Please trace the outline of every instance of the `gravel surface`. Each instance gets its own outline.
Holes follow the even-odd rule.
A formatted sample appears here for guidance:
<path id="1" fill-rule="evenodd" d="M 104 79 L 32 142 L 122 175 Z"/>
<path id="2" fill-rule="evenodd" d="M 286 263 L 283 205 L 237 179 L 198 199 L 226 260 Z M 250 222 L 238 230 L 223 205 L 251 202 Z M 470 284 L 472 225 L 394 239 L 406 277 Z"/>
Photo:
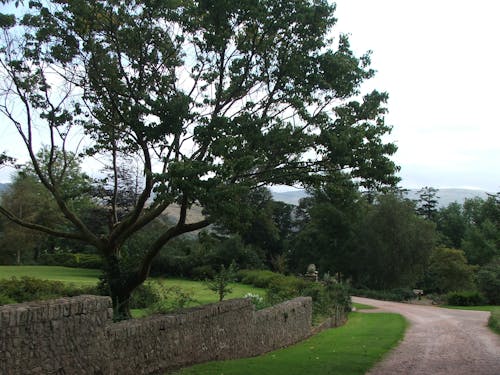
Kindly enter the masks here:
<path id="1" fill-rule="evenodd" d="M 406 317 L 410 324 L 403 341 L 383 360 L 367 374 L 371 375 L 406 374 L 446 375 L 500 375 L 500 336 L 487 329 L 487 322 L 490 312 L 446 309 L 437 307 L 407 304 L 375 300 L 357 297 L 353 297 L 353 301 L 377 307 L 377 310 L 361 310 L 365 312 L 392 312 L 400 314 Z"/>

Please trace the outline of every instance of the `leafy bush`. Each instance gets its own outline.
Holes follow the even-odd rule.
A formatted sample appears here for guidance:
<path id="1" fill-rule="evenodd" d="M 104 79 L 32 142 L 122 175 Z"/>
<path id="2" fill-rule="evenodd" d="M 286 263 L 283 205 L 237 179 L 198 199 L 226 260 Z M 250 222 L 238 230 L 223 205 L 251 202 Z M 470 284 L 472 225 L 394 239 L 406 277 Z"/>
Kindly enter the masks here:
<path id="1" fill-rule="evenodd" d="M 64 297 L 69 297 L 84 294 L 96 294 L 96 287 L 90 286 L 83 287 L 70 284 L 66 284 L 59 281 L 44 280 L 25 276 L 20 278 L 13 277 L 9 279 L 4 279 L 0 280 L 0 287 L 1 293 L 11 301 L 19 303 L 37 300 L 41 300 Z"/>
<path id="2" fill-rule="evenodd" d="M 153 281 L 151 282 L 147 282 L 141 285 L 133 291 L 131 296 L 130 303 L 130 308 L 137 309 L 146 308 L 162 300 L 162 294 L 158 282 Z"/>
<path id="3" fill-rule="evenodd" d="M 278 276 L 271 278 L 267 287 L 267 299 L 270 304 L 274 304 L 278 303 L 300 296 L 305 295 L 304 292 L 312 283 L 303 279 L 292 276 L 286 276 L 274 274 Z"/>
<path id="4" fill-rule="evenodd" d="M 257 294 L 249 293 L 246 294 L 242 297 L 245 298 L 249 298 L 255 307 L 256 310 L 259 310 L 267 307 L 269 305 L 265 302 L 264 298 Z"/>
<path id="5" fill-rule="evenodd" d="M 38 263 L 44 265 L 59 266 L 79 268 L 98 269 L 102 268 L 103 264 L 103 261 L 100 255 L 95 254 L 75 253 L 55 253 L 53 254 L 44 254 L 40 255 L 38 259 Z"/>
<path id="6" fill-rule="evenodd" d="M 188 290 L 181 288 L 177 286 L 167 287 L 159 282 L 157 285 L 161 297 L 158 301 L 148 307 L 149 313 L 159 313 L 163 314 L 185 308 L 190 304 L 197 301 L 193 297 L 194 293 L 192 290 Z"/>
<path id="7" fill-rule="evenodd" d="M 493 260 L 489 263 L 482 267 L 479 271 L 477 275 L 477 283 L 480 290 L 487 298 L 490 304 L 500 304 L 500 257 Z"/>
<path id="8" fill-rule="evenodd" d="M 237 280 L 245 284 L 253 285 L 253 286 L 261 288 L 267 288 L 270 284 L 273 279 L 278 278 L 284 277 L 283 275 L 275 273 L 271 271 L 267 270 L 241 270 L 237 272 L 236 277 Z"/>
<path id="9" fill-rule="evenodd" d="M 6 295 L 7 294 L 0 293 L 0 306 L 9 304 L 13 304 L 17 302 L 12 298 Z"/>
<path id="10" fill-rule="evenodd" d="M 446 295 L 448 305 L 463 306 L 476 306 L 480 305 L 485 304 L 486 301 L 484 296 L 480 292 L 476 291 L 461 291 L 457 292 L 451 292 Z"/>
<path id="11" fill-rule="evenodd" d="M 208 265 L 201 265 L 203 266 L 194 267 L 191 272 L 191 275 L 192 279 L 197 280 L 201 280 L 210 279 L 214 278 L 214 277 L 216 273 L 212 266 Z"/>
<path id="12" fill-rule="evenodd" d="M 497 308 L 492 311 L 488 321 L 488 326 L 494 330 L 496 332 L 500 334 L 500 308 Z"/>
<path id="13" fill-rule="evenodd" d="M 413 299 L 415 296 L 412 290 L 404 288 L 400 288 L 389 290 L 379 290 L 363 289 L 359 289 L 351 288 L 351 294 L 357 296 L 376 299 L 383 300 L 400 302 L 403 301 L 407 301 Z"/>

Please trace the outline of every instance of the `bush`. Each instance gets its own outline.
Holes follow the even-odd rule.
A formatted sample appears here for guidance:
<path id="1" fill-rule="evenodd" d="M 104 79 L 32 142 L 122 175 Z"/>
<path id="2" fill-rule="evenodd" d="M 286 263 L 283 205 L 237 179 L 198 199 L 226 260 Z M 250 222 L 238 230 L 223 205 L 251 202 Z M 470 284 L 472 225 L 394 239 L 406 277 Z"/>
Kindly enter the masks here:
<path id="1" fill-rule="evenodd" d="M 275 273 L 271 271 L 267 270 L 241 270 L 237 272 L 236 277 L 237 280 L 245 284 L 253 285 L 253 286 L 261 288 L 267 288 L 270 284 L 273 279 L 284 277 L 283 275 Z"/>
<path id="2" fill-rule="evenodd" d="M 369 298 L 377 299 L 381 300 L 394 301 L 398 302 L 407 301 L 412 299 L 416 297 L 411 289 L 404 288 L 400 288 L 389 290 L 379 290 L 363 289 L 359 289 L 351 288 L 350 291 L 352 295 Z"/>
<path id="3" fill-rule="evenodd" d="M 201 280 L 210 279 L 214 278 L 214 277 L 216 273 L 212 266 L 208 265 L 204 265 L 202 266 L 194 267 L 191 272 L 191 275 L 192 279 L 197 280 Z"/>
<path id="4" fill-rule="evenodd" d="M 162 294 L 157 282 L 146 282 L 135 289 L 132 293 L 130 301 L 130 308 L 135 309 L 140 309 L 147 308 L 154 304 L 162 300 Z"/>
<path id="5" fill-rule="evenodd" d="M 0 293 L 0 306 L 9 304 L 13 304 L 17 302 L 12 298 L 6 295 L 7 294 Z"/>
<path id="6" fill-rule="evenodd" d="M 488 321 L 488 326 L 494 330 L 496 332 L 500 334 L 500 308 L 496 309 L 495 309 L 492 311 Z"/>
<path id="7" fill-rule="evenodd" d="M 244 295 L 243 298 L 249 298 L 255 307 L 256 310 L 259 310 L 268 307 L 268 305 L 260 295 L 251 293 L 248 293 Z"/>
<path id="8" fill-rule="evenodd" d="M 485 304 L 486 301 L 484 296 L 480 292 L 476 291 L 461 291 L 457 292 L 451 292 L 446 295 L 447 302 L 449 305 L 462 306 L 476 306 Z"/>
<path id="9" fill-rule="evenodd" d="M 99 269 L 103 267 L 103 261 L 100 255 L 95 254 L 75 253 L 56 253 L 52 254 L 44 254 L 40 255 L 38 259 L 38 263 L 44 265 L 59 266 L 79 268 Z"/>
<path id="10" fill-rule="evenodd" d="M 163 314 L 185 308 L 190 304 L 197 301 L 193 298 L 194 292 L 190 290 L 183 289 L 177 286 L 167 287 L 158 282 L 157 286 L 158 286 L 161 297 L 158 301 L 148 307 L 148 309 L 151 314 L 155 313 L 159 313 Z"/>
<path id="11" fill-rule="evenodd" d="M 76 286 L 72 284 L 67 284 L 57 281 L 44 280 L 25 276 L 19 279 L 15 277 L 0 280 L 0 289 L 2 294 L 10 300 L 18 303 L 39 300 L 43 300 L 64 297 L 69 297 L 84 294 L 96 294 L 96 287 L 91 286 L 87 287 Z"/>
<path id="12" fill-rule="evenodd" d="M 286 276 L 275 274 L 276 276 L 270 279 L 269 283 L 267 286 L 267 300 L 270 304 L 274 304 L 278 303 L 300 296 L 304 295 L 304 292 L 308 286 L 310 286 L 311 282 L 292 276 Z"/>

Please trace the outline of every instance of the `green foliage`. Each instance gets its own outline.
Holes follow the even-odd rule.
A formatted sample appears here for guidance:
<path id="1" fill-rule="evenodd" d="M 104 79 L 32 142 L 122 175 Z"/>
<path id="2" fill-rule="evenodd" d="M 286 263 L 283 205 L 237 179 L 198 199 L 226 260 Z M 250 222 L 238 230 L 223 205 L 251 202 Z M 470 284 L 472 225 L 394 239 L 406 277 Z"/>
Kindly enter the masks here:
<path id="1" fill-rule="evenodd" d="M 255 307 L 256 310 L 260 310 L 269 306 L 266 302 L 263 297 L 262 298 L 259 294 L 253 293 L 248 293 L 244 295 L 243 298 L 249 298 Z"/>
<path id="2" fill-rule="evenodd" d="M 475 267 L 469 265 L 463 251 L 455 249 L 443 248 L 437 248 L 432 251 L 429 261 L 428 272 L 426 276 L 426 289 L 430 291 L 435 291 L 441 293 L 452 291 L 468 290 L 474 287 L 473 279 Z"/>
<path id="3" fill-rule="evenodd" d="M 69 297 L 84 294 L 96 294 L 96 288 L 92 286 L 76 286 L 73 284 L 66 284 L 59 281 L 45 280 L 24 276 L 19 278 L 13 277 L 9 279 L 0 279 L 0 287 L 1 293 L 4 297 L 4 301 L 14 301 L 18 303 L 37 300 L 43 300 L 64 297 Z"/>
<path id="4" fill-rule="evenodd" d="M 463 206 L 464 214 L 468 225 L 462 243 L 462 247 L 470 264 L 483 265 L 488 263 L 495 257 L 500 255 L 500 192 L 495 196 L 490 196 L 485 200 L 477 198 L 465 201 Z"/>
<path id="5" fill-rule="evenodd" d="M 235 263 L 231 263 L 229 267 L 227 268 L 223 265 L 220 266 L 220 270 L 216 273 L 212 279 L 206 279 L 205 283 L 208 289 L 218 294 L 219 301 L 222 301 L 226 295 L 232 292 L 232 290 L 230 287 L 230 283 L 234 281 L 236 276 L 235 275 L 237 270 Z"/>
<path id="6" fill-rule="evenodd" d="M 185 308 L 189 305 L 198 301 L 194 297 L 194 293 L 192 290 L 188 290 L 175 285 L 168 287 L 164 284 L 159 283 L 158 286 L 161 297 L 160 299 L 148 307 L 149 313 L 159 313 L 163 314 Z"/>
<path id="7" fill-rule="evenodd" d="M 215 277 L 216 273 L 212 266 L 208 265 L 201 265 L 203 266 L 198 266 L 193 268 L 191 271 L 191 278 L 195 280 L 199 280 L 212 279 Z"/>
<path id="8" fill-rule="evenodd" d="M 500 308 L 496 308 L 491 311 L 491 314 L 488 321 L 488 326 L 494 331 L 499 334 L 500 334 Z"/>
<path id="9" fill-rule="evenodd" d="M 2 292 L 1 294 L 0 292 L 0 306 L 9 304 L 13 304 L 17 302 L 15 299 L 10 297 Z"/>
<path id="10" fill-rule="evenodd" d="M 38 260 L 38 264 L 53 266 L 59 266 L 80 268 L 99 269 L 103 268 L 103 262 L 101 256 L 96 254 L 74 253 L 47 253 L 39 256 Z"/>
<path id="11" fill-rule="evenodd" d="M 442 208 L 437 212 L 436 217 L 437 230 L 442 235 L 441 242 L 445 247 L 460 248 L 467 228 L 467 221 L 463 211 L 463 206 L 455 202 L 447 206 Z"/>
<path id="12" fill-rule="evenodd" d="M 152 281 L 143 284 L 134 290 L 131 295 L 130 302 L 130 308 L 135 309 L 142 309 L 147 308 L 161 301 L 165 297 L 160 283 L 156 281 Z"/>
<path id="13" fill-rule="evenodd" d="M 439 190 L 431 187 L 426 186 L 418 191 L 419 195 L 419 199 L 415 202 L 417 203 L 416 212 L 421 216 L 429 220 L 435 221 L 438 210 L 438 201 L 439 197 L 437 194 Z"/>
<path id="14" fill-rule="evenodd" d="M 275 279 L 283 277 L 283 275 L 275 273 L 271 271 L 267 270 L 239 270 L 236 275 L 238 280 L 245 284 L 249 284 L 261 288 L 268 288 L 271 282 Z"/>
<path id="15" fill-rule="evenodd" d="M 495 304 L 500 305 L 500 257 L 497 257 L 487 264 L 480 268 L 477 274 L 477 282 L 479 290 L 485 295 L 488 300 L 489 304 Z"/>
<path id="16" fill-rule="evenodd" d="M 399 302 L 411 300 L 415 298 L 415 295 L 411 289 L 403 288 L 399 288 L 388 290 L 381 290 L 361 289 L 351 288 L 350 290 L 352 295 L 382 300 L 393 301 Z"/>
<path id="17" fill-rule="evenodd" d="M 322 283 L 308 281 L 304 279 L 293 276 L 286 276 L 269 271 L 263 270 L 240 270 L 238 273 L 238 278 L 242 283 L 246 283 L 264 288 L 266 288 L 266 303 L 270 305 L 276 304 L 300 296 L 310 296 L 313 301 L 313 312 L 314 316 L 331 314 L 333 310 L 337 307 L 344 312 L 350 311 L 351 307 L 351 301 L 348 287 L 344 284 L 338 283 L 331 278 Z"/>
<path id="18" fill-rule="evenodd" d="M 275 304 L 297 297 L 304 295 L 311 282 L 307 281 L 303 279 L 292 276 L 286 276 L 280 275 L 279 277 L 271 278 L 267 287 L 267 291 L 266 297 L 267 301 L 271 304 Z M 311 297 L 317 297 L 322 298 L 321 294 L 315 294 Z"/>
<path id="19" fill-rule="evenodd" d="M 450 292 L 446 295 L 447 303 L 451 305 L 460 306 L 476 306 L 483 305 L 486 299 L 480 292 L 476 291 L 457 291 L 455 292 Z"/>
<path id="20" fill-rule="evenodd" d="M 415 215 L 413 204 L 393 194 L 377 196 L 377 202 L 369 208 L 362 220 L 358 222 L 356 230 L 356 239 L 353 257 L 356 267 L 353 273 L 353 284 L 366 286 L 372 289 L 386 290 L 401 287 L 412 287 L 422 276 L 435 242 L 435 231 L 434 224 Z"/>

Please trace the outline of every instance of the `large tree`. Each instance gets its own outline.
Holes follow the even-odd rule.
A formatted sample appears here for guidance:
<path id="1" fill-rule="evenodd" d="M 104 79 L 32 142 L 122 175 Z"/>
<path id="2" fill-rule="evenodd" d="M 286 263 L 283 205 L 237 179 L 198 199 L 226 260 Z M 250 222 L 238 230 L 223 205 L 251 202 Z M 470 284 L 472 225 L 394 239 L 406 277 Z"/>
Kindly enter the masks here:
<path id="1" fill-rule="evenodd" d="M 2 76 L 0 110 L 18 132 L 40 181 L 50 193 L 71 229 L 63 230 L 30 222 L 4 207 L 0 208 L 2 214 L 19 225 L 55 236 L 82 241 L 96 248 L 104 257 L 116 317 L 128 317 L 130 293 L 148 277 L 152 260 L 169 241 L 184 233 L 202 228 L 233 213 L 250 190 L 266 184 L 313 184 L 330 173 L 344 173 L 370 190 L 394 184 L 396 167 L 388 157 L 397 150 L 393 144 L 382 142 L 382 136 L 391 130 L 384 122 L 386 94 L 376 91 L 360 96 L 360 85 L 373 75 L 368 54 L 357 58 L 351 50 L 347 36 L 340 36 L 335 47 L 329 39 L 335 22 L 334 7 L 325 0 L 198 1 L 194 0 L 158 1 L 53 0 L 49 1 L 31 1 L 15 15 L 1 15 L 0 69 Z M 95 233 L 70 206 L 61 189 L 67 176 L 54 170 L 69 149 L 108 164 L 112 195 L 108 202 L 110 224 L 106 233 Z M 181 206 L 178 222 L 164 231 L 144 251 L 134 268 L 122 266 L 120 251 L 126 241 L 164 212 L 173 202 Z M 141 164 L 141 191 L 125 215 L 119 215 L 120 164 L 125 156 Z M 186 221 L 188 208 L 195 203 L 205 207 L 205 219 L 195 222 Z M 48 147 L 48 162 L 43 166 L 36 158 L 37 149 L 42 143 Z M 63 157 L 60 161 L 55 150 L 61 150 Z"/>

